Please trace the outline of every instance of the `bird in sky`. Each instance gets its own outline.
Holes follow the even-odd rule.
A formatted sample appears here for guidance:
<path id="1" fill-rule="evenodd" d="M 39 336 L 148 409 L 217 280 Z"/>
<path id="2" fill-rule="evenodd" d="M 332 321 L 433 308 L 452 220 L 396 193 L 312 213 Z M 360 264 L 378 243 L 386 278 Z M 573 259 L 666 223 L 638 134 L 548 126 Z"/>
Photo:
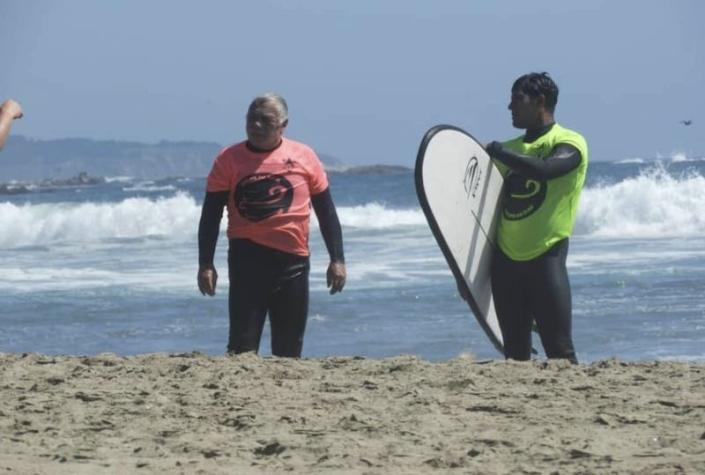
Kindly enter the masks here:
<path id="1" fill-rule="evenodd" d="M 681 120 L 680 123 L 686 126 L 688 126 L 692 124 L 692 120 Z"/>

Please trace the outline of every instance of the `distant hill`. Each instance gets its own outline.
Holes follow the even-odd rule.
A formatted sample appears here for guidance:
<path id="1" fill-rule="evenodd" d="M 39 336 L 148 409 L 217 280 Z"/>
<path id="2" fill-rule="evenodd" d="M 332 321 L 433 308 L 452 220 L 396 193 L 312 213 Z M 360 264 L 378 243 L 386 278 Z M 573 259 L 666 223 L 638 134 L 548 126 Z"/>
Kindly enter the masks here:
<path id="1" fill-rule="evenodd" d="M 208 174 L 214 158 L 223 146 L 213 142 L 179 141 L 163 141 L 153 144 L 124 141 L 100 141 L 88 139 L 74 138 L 51 140 L 37 140 L 18 135 L 10 137 L 0 156 L 0 182 L 7 182 L 11 180 L 40 180 L 50 178 L 65 178 L 74 177 L 84 172 L 92 176 L 112 177 L 117 176 L 128 176 L 138 178 L 158 178 L 178 176 L 202 177 Z M 326 167 L 332 169 L 344 168 L 344 164 L 337 158 L 322 154 L 319 156 Z"/>

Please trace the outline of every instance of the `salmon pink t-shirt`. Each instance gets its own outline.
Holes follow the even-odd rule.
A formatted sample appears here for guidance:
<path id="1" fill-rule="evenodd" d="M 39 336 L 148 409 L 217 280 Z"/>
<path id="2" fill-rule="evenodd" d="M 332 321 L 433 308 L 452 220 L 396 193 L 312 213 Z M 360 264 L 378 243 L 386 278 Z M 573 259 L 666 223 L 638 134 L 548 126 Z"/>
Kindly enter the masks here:
<path id="1" fill-rule="evenodd" d="M 240 238 L 248 239 L 262 245 L 293 254 L 305 256 L 310 255 L 308 246 L 310 211 L 310 197 L 328 189 L 328 180 L 321 162 L 313 150 L 304 144 L 283 138 L 281 144 L 274 151 L 256 152 L 248 148 L 245 141 L 223 149 L 217 157 L 207 180 L 207 192 L 228 191 L 228 224 L 227 235 L 229 239 Z"/>

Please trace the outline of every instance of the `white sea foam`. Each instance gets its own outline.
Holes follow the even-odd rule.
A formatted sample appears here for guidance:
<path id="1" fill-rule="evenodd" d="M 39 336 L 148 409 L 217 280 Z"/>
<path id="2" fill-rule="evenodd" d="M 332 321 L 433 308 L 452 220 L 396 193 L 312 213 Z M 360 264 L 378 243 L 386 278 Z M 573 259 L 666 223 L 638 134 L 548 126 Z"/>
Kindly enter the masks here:
<path id="1" fill-rule="evenodd" d="M 426 225 L 426 220 L 420 208 L 416 209 L 390 209 L 379 203 L 370 203 L 362 206 L 348 207 L 343 207 L 338 209 L 338 215 L 343 225 L 354 228 L 375 229 L 393 228 L 401 226 L 411 226 Z"/>
<path id="2" fill-rule="evenodd" d="M 698 162 L 703 160 L 703 157 L 699 157 L 695 156 L 691 153 L 687 153 L 682 151 L 675 150 L 668 155 L 666 155 L 659 153 L 656 154 L 656 161 L 662 161 L 675 163 L 688 162 Z"/>
<path id="3" fill-rule="evenodd" d="M 0 203 L 0 229 L 4 229 L 0 236 L 0 247 L 6 248 L 50 244 L 60 242 L 87 242 L 118 238 L 133 238 L 159 236 L 178 239 L 191 238 L 195 235 L 200 211 L 194 198 L 184 192 L 169 198 L 148 199 L 144 198 L 130 198 L 117 203 L 78 203 L 30 204 L 18 205 L 8 202 Z"/>
<path id="4" fill-rule="evenodd" d="M 688 157 L 685 153 L 679 152 L 675 152 L 670 157 L 672 162 L 681 162 L 692 161 L 693 159 Z"/>
<path id="5" fill-rule="evenodd" d="M 694 172 L 675 175 L 670 173 L 663 164 L 657 163 L 635 176 L 616 183 L 607 183 L 584 189 L 582 196 L 575 231 L 576 235 L 600 238 L 638 238 L 645 239 L 700 236 L 705 234 L 705 183 L 705 177 Z M 364 206 L 341 208 L 338 213 L 344 226 L 353 229 L 372 229 L 389 230 L 410 227 L 427 226 L 426 220 L 420 208 L 406 209 L 391 209 L 377 203 L 371 203 Z"/>
<path id="6" fill-rule="evenodd" d="M 619 183 L 588 188 L 583 191 L 575 233 L 581 235 L 615 238 L 641 238 L 686 237 L 702 235 L 705 231 L 705 216 L 702 211 L 705 207 L 705 177 L 695 173 L 673 176 L 662 165 L 656 164 L 635 177 L 625 179 Z"/>
<path id="7" fill-rule="evenodd" d="M 0 248 L 11 248 L 50 245 L 65 242 L 100 242 L 105 240 L 155 237 L 179 241 L 195 240 L 200 214 L 200 204 L 191 194 L 180 192 L 169 197 L 153 198 L 132 198 L 117 202 L 18 204 L 8 202 L 0 203 Z M 576 235 L 585 237 L 643 239 L 702 236 L 705 231 L 705 177 L 694 172 L 678 175 L 671 174 L 665 166 L 658 163 L 635 176 L 616 183 L 606 183 L 587 188 L 583 191 L 575 231 Z M 428 235 L 420 233 L 429 229 L 420 207 L 397 209 L 375 202 L 359 206 L 338 206 L 338 213 L 341 223 L 351 239 L 373 245 L 376 239 L 386 242 L 384 235 L 389 232 L 397 233 L 392 238 L 410 240 L 409 246 Z M 221 222 L 221 230 L 225 229 L 227 219 Z M 314 229 L 318 225 L 312 212 Z"/>
<path id="8" fill-rule="evenodd" d="M 151 199 L 143 198 L 131 198 L 115 203 L 72 203 L 26 204 L 0 203 L 0 228 L 4 230 L 0 237 L 0 247 L 8 248 L 50 244 L 60 242 L 89 242 L 107 239 L 134 238 L 156 236 L 180 240 L 194 238 L 200 215 L 200 204 L 188 193 L 178 193 L 172 197 Z M 377 202 L 362 206 L 350 207 L 339 207 L 338 212 L 343 226 L 361 229 L 381 229 L 425 225 L 425 218 L 419 209 L 400 210 L 387 208 Z M 224 218 L 220 228 L 225 229 L 226 222 Z"/>
<path id="9" fill-rule="evenodd" d="M 617 164 L 642 164 L 646 161 L 642 158 L 627 158 L 629 159 L 625 159 L 614 162 Z"/>
<path id="10" fill-rule="evenodd" d="M 116 176 L 114 177 L 105 177 L 105 179 L 107 183 L 111 183 L 115 182 L 122 183 L 129 182 L 133 180 L 133 178 L 128 176 Z"/>
<path id="11" fill-rule="evenodd" d="M 108 268 L 109 264 L 101 263 L 103 267 L 84 267 L 76 268 L 43 266 L 39 264 L 24 268 L 12 267 L 4 267 L 2 276 L 0 276 L 0 290 L 18 293 L 70 291 L 74 292 L 107 288 L 113 289 L 120 288 L 141 292 L 153 292 L 178 291 L 187 292 L 195 290 L 194 281 L 183 277 L 192 273 L 195 257 L 181 264 L 181 268 L 162 266 L 154 266 L 153 262 L 149 261 L 151 267 L 146 269 L 135 266 L 131 268 Z M 221 288 L 227 288 L 227 275 L 219 281 Z M 106 259 L 104 255 L 94 254 L 96 257 Z M 144 262 L 148 262 L 148 257 L 144 257 Z"/>
<path id="12" fill-rule="evenodd" d="M 159 186 L 151 184 L 137 184 L 133 186 L 123 188 L 123 191 L 128 192 L 156 192 L 175 191 L 176 187 L 172 185 Z"/>

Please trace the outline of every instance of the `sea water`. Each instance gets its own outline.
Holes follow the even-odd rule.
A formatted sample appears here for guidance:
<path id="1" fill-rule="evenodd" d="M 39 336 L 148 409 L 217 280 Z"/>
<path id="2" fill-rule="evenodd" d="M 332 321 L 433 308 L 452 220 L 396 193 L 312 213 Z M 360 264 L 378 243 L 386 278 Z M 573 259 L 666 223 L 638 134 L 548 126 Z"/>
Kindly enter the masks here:
<path id="1" fill-rule="evenodd" d="M 228 280 L 226 260 L 227 240 L 222 232 L 215 257 L 220 278 L 216 297 L 202 297 L 197 288 L 197 230 L 205 182 L 204 177 L 171 178 L 149 181 L 114 176 L 99 184 L 84 186 L 25 186 L 22 193 L 8 186 L 0 197 L 0 352 L 38 352 L 50 354 L 142 353 L 199 351 L 217 356 L 225 351 L 228 330 L 227 299 Z M 705 160 L 683 158 L 591 163 L 567 263 L 572 286 L 574 339 L 580 360 L 587 361 L 616 357 L 625 360 L 670 359 L 705 362 Z M 311 235 L 312 262 L 310 312 L 304 348 L 304 356 L 358 355 L 377 358 L 409 353 L 436 362 L 468 353 L 480 358 L 501 358 L 457 293 L 455 283 L 417 202 L 412 170 L 381 169 L 330 173 L 331 188 L 343 228 L 348 277 L 344 292 L 330 297 L 325 282 L 327 255 L 314 217 Z M 270 355 L 269 330 L 265 331 L 260 354 Z M 543 354 L 537 336 L 533 345 Z"/>

